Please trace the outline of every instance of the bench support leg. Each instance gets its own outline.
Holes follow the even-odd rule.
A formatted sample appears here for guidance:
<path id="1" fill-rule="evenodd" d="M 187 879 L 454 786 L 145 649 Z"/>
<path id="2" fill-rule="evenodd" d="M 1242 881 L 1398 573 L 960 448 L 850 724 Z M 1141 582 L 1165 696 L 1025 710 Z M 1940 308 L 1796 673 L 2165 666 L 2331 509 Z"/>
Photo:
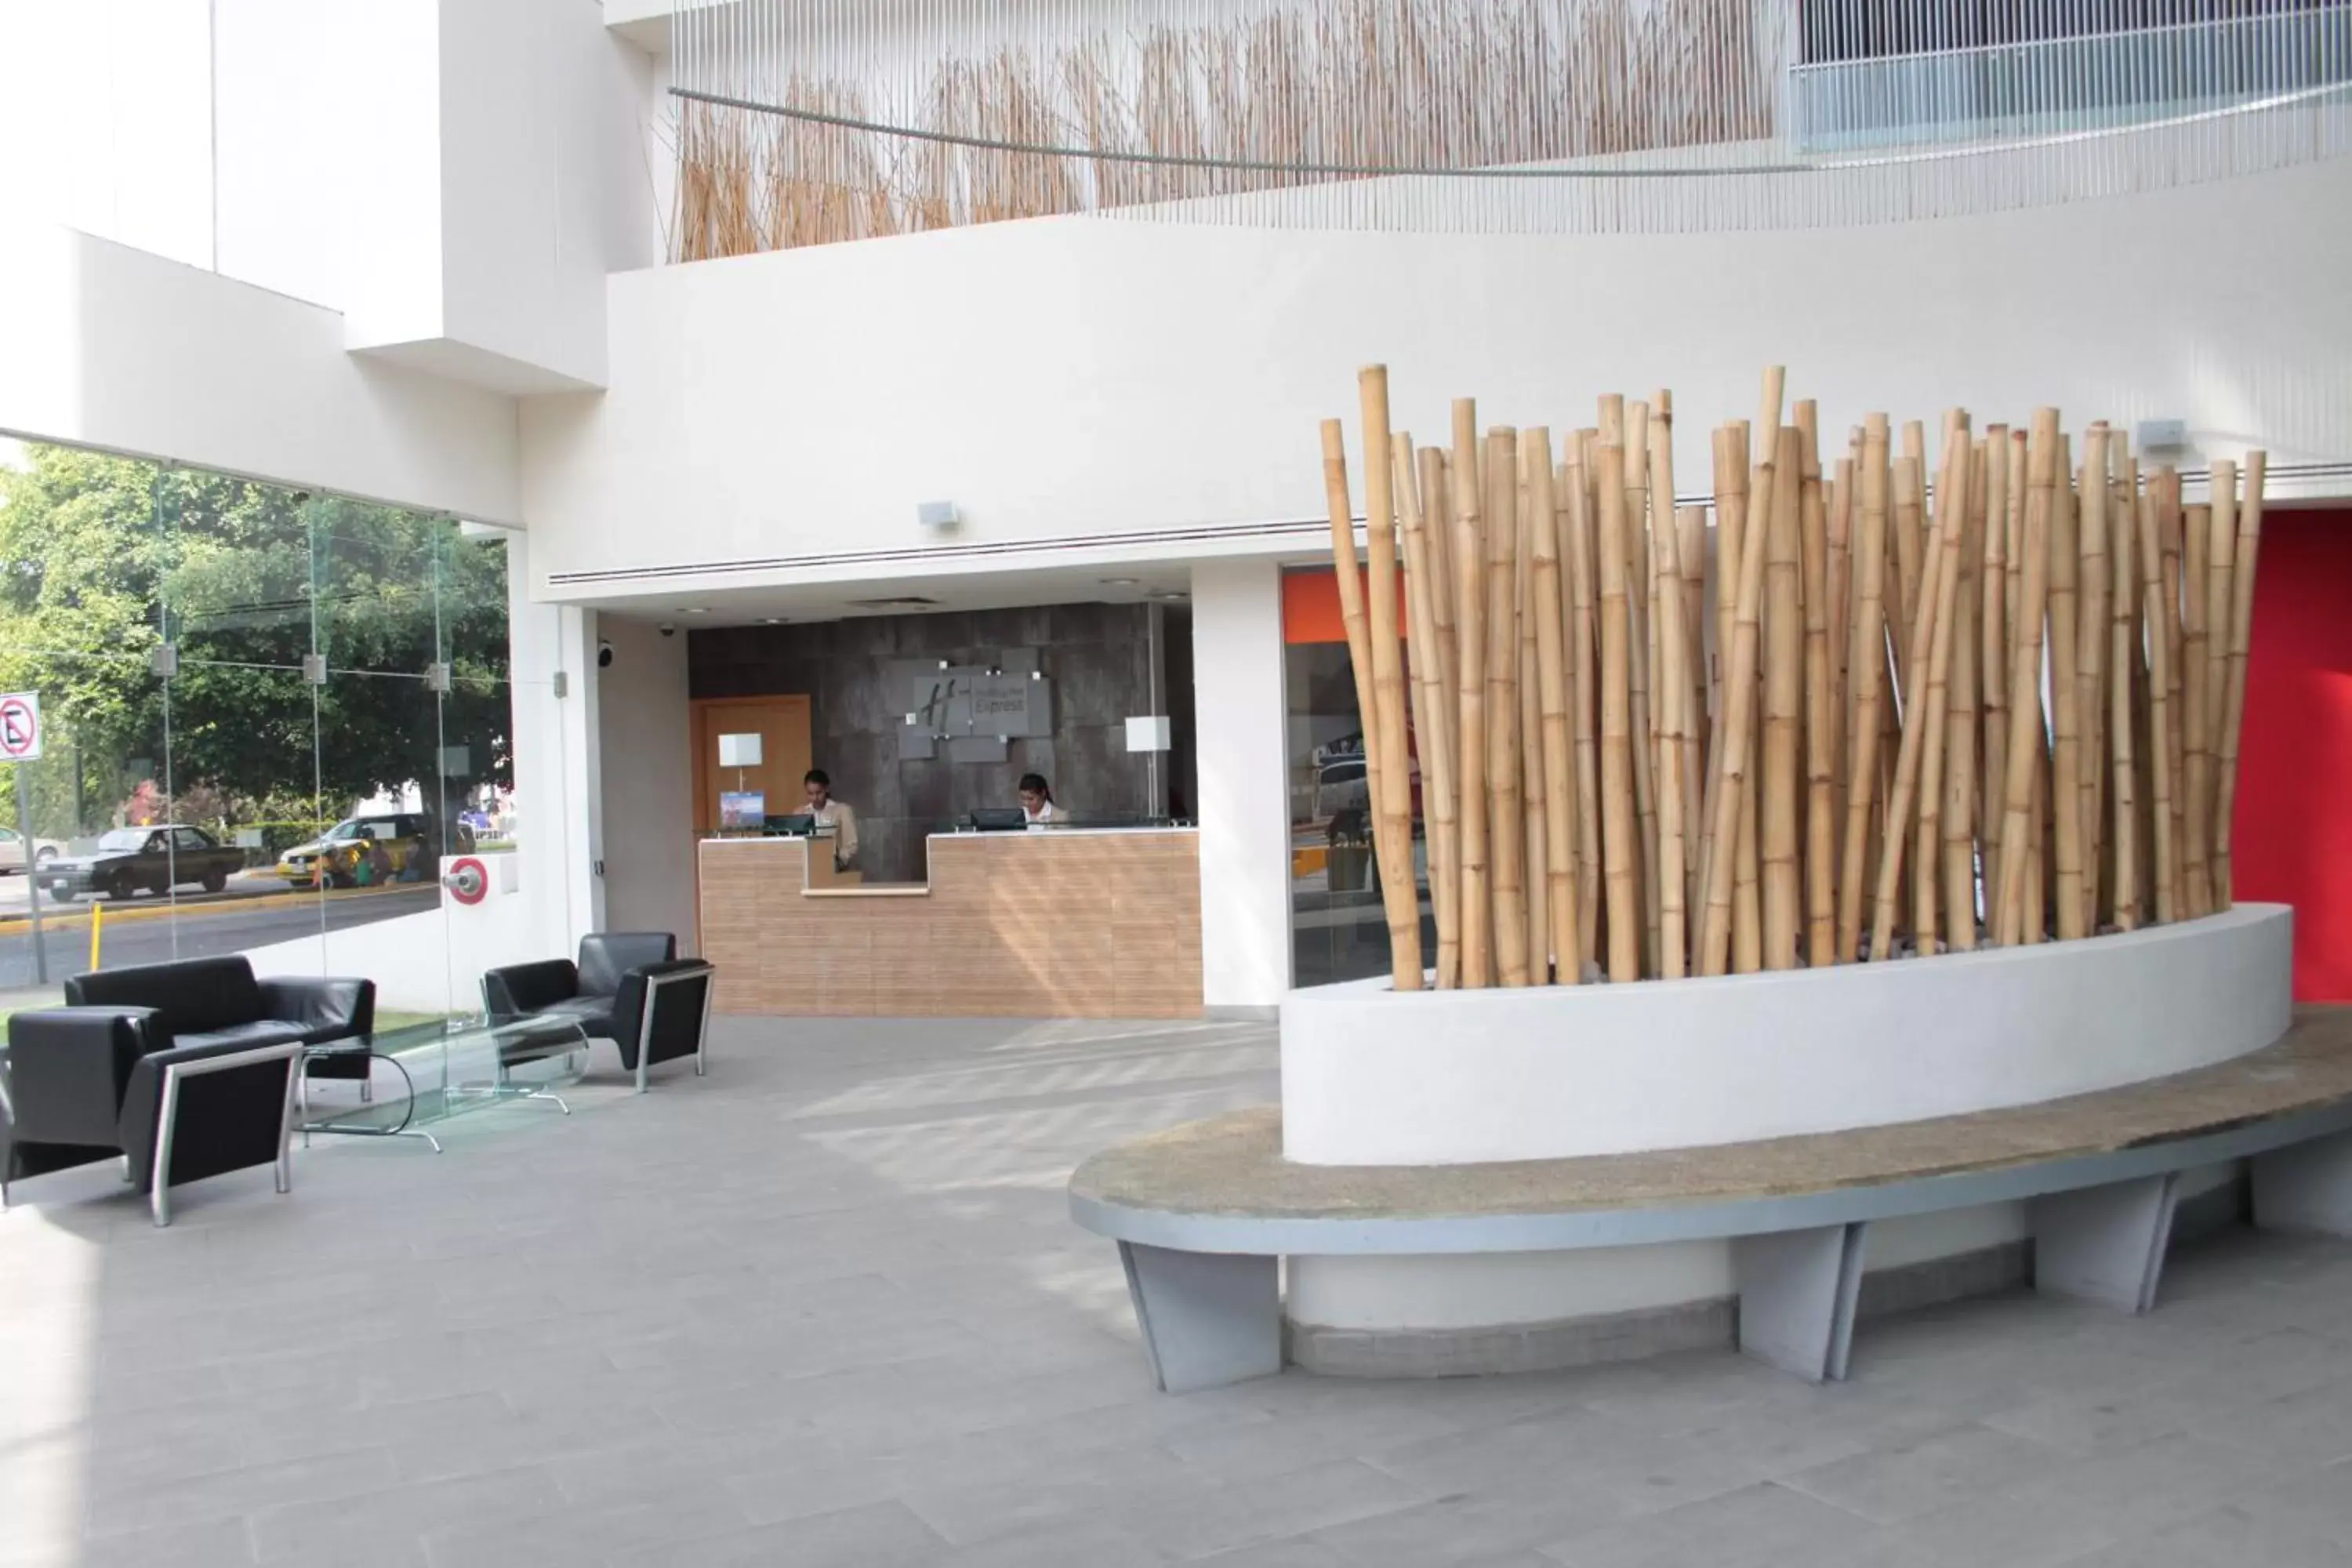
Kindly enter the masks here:
<path id="1" fill-rule="evenodd" d="M 2307 1232 L 2352 1238 L 2352 1133 L 2340 1133 L 2259 1155 L 2250 1162 L 2253 1222 L 2257 1228 Z"/>
<path id="2" fill-rule="evenodd" d="M 2152 1309 L 2172 1224 L 2179 1173 L 2170 1173 L 2048 1195 L 2035 1200 L 2032 1214 L 2036 1290 L 2089 1300 L 2138 1314 Z"/>
<path id="3" fill-rule="evenodd" d="M 1739 1237 L 1735 1243 L 1735 1269 L 1738 1298 L 1738 1336 L 1741 1352 L 1811 1382 L 1843 1380 L 1846 1376 L 1855 1308 L 1864 1254 L 1864 1224 L 1850 1223 L 1799 1231 Z"/>
<path id="4" fill-rule="evenodd" d="M 1119 1251 L 1153 1381 L 1161 1392 L 1180 1394 L 1279 1373 L 1282 1363 L 1279 1259 L 1268 1257 L 1190 1253 L 1122 1241 Z"/>

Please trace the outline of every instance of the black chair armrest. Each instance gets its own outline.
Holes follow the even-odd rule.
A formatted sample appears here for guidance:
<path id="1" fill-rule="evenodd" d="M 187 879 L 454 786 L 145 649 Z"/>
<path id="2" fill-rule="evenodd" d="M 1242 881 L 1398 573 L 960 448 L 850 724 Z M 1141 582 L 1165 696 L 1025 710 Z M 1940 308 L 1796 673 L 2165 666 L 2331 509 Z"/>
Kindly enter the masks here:
<path id="1" fill-rule="evenodd" d="M 256 1058 L 251 1065 L 219 1069 L 184 1080 L 179 1100 L 169 1184 L 175 1184 L 274 1160 L 286 1122 L 290 1075 L 295 1071 L 300 1047 L 293 1043 L 257 1047 L 234 1041 L 149 1052 L 133 1066 L 118 1121 L 119 1142 L 129 1161 L 131 1177 L 141 1192 L 151 1191 L 166 1069 L 174 1066 L 249 1055 Z"/>
<path id="2" fill-rule="evenodd" d="M 274 977 L 258 982 L 268 1018 L 301 1025 L 306 1044 L 319 1044 L 373 1033 L 376 989 L 372 979 L 343 977 Z"/>
<path id="3" fill-rule="evenodd" d="M 612 1016 L 624 1068 L 636 1069 L 640 1041 L 645 1038 L 649 994 L 665 1009 L 675 1008 L 673 999 L 683 976 L 715 973 L 712 965 L 697 957 L 643 964 L 626 971 L 622 976 Z M 650 1060 L 657 1062 L 693 1053 L 699 1037 L 703 999 L 698 990 L 691 1000 L 691 1030 L 686 1026 L 687 1014 L 673 1018 L 656 1015 Z"/>
<path id="4" fill-rule="evenodd" d="M 138 1063 L 160 1043 L 169 1043 L 154 1009 L 142 1007 L 82 1006 L 46 1008 L 16 1014 L 8 1020 L 6 1096 L 14 1135 L 20 1141 L 114 1147 L 120 1113 Z"/>
<path id="5" fill-rule="evenodd" d="M 497 968 L 485 972 L 482 980 L 485 1011 L 493 1017 L 515 1017 L 533 1013 L 578 994 L 578 970 L 572 961 L 559 958 Z"/>

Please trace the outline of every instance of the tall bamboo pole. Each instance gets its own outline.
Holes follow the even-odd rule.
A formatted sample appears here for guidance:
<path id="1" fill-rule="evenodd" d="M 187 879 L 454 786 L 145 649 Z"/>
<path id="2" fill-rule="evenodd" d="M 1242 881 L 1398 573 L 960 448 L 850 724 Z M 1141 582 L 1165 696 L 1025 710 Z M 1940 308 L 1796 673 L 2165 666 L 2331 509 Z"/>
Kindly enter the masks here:
<path id="1" fill-rule="evenodd" d="M 1400 432 L 1393 440 L 1402 515 L 1416 745 L 1422 765 L 1428 869 L 1437 941 L 1433 984 L 1442 990 L 1457 984 L 1460 954 L 1457 823 L 1454 788 L 1454 693 L 1446 634 L 1452 629 L 1435 565 L 1443 552 L 1433 547 L 1426 518 L 1444 515 L 1444 493 L 1442 456 L 1434 448 L 1423 451 L 1416 484 L 1410 437 Z"/>
<path id="2" fill-rule="evenodd" d="M 1759 597 L 1759 653 L 1754 669 L 1760 689 L 1748 708 L 1750 731 L 1745 741 L 1747 765 L 1740 775 L 1732 933 L 1732 968 L 1738 973 L 1758 973 L 1765 966 L 1760 862 L 1762 842 L 1760 797 L 1763 700 L 1760 685 L 1765 656 L 1761 627 L 1762 600 Z M 1763 544 L 1769 558 L 1770 513 L 1775 502 L 1774 472 L 1777 461 L 1780 416 L 1785 395 L 1785 370 L 1774 364 L 1763 373 L 1757 426 L 1743 436 L 1743 444 L 1750 452 L 1750 532 L 1766 530 Z"/>
<path id="3" fill-rule="evenodd" d="M 1671 525 L 1653 536 L 1660 568 L 1654 626 L 1662 665 L 1656 672 L 1661 714 L 1658 780 L 1660 934 L 1657 974 L 1662 978 L 1681 978 L 1685 972 L 1688 949 L 1686 917 L 1687 887 L 1683 784 L 1685 712 L 1688 703 L 1685 637 L 1682 623 L 1686 603 L 1682 585 L 1677 531 Z"/>
<path id="4" fill-rule="evenodd" d="M 1855 693 L 1854 716 L 1849 734 L 1849 782 L 1841 868 L 1836 942 L 1839 962 L 1853 963 L 1858 957 L 1871 816 L 1876 795 L 1877 758 L 1887 664 L 1884 597 L 1888 550 L 1887 423 L 1885 416 L 1873 414 L 1864 431 L 1864 454 L 1859 474 L 1860 509 L 1859 563 L 1848 673 Z"/>
<path id="5" fill-rule="evenodd" d="M 1801 897 L 1797 849 L 1802 678 L 1801 583 L 1801 437 L 1795 426 L 1782 426 L 1778 433 L 1773 470 L 1772 509 L 1769 524 L 1765 616 L 1763 777 L 1760 816 L 1764 935 L 1763 965 L 1768 970 L 1788 969 L 1796 963 Z"/>
<path id="6" fill-rule="evenodd" d="M 2227 885 L 2220 866 L 2218 805 L 2223 791 L 2222 773 L 2231 639 L 2233 625 L 2232 574 L 2237 521 L 2235 465 L 2227 458 L 2212 461 L 2209 486 L 2210 535 L 2206 554 L 2207 699 L 2205 708 L 2210 778 L 2205 821 L 2206 825 L 2209 909 L 2217 912 L 2229 907 Z"/>
<path id="7" fill-rule="evenodd" d="M 2079 643 L 2079 584 L 2081 568 L 2071 468 L 2062 434 L 2052 495 L 2049 549 L 2049 657 L 2053 746 L 2052 787 L 2057 936 L 2066 941 L 2088 934 L 2085 924 L 2084 837 L 2081 811 L 2084 746 L 2076 660 Z"/>
<path id="8" fill-rule="evenodd" d="M 1650 650 L 1653 635 L 1650 602 L 1655 584 L 1648 542 L 1646 447 L 1649 407 L 1638 399 L 1624 405 L 1623 443 L 1631 680 L 1633 765 L 1642 861 L 1639 876 L 1644 922 L 1643 957 L 1645 973 L 1658 973 L 1661 914 L 1657 827 L 1656 741 Z"/>
<path id="9" fill-rule="evenodd" d="M 2103 830 L 2107 752 L 2105 742 L 2105 653 L 2111 638 L 2109 523 L 2108 520 L 2110 431 L 2101 420 L 2086 431 L 2078 502 L 2079 610 L 2075 659 L 2076 714 L 2082 731 L 2077 820 L 2082 841 L 2084 880 L 2081 920 L 2086 932 L 2097 931 L 2106 837 Z"/>
<path id="10" fill-rule="evenodd" d="M 2207 752 L 2219 764 L 2226 703 L 2229 644 L 2233 608 L 2231 581 L 2237 520 L 2235 464 L 2228 458 L 2215 458 L 2210 466 L 2208 509 L 2209 524 L 2205 577 L 2200 587 L 2205 595 L 2204 625 L 2207 632 Z M 2218 798 L 2218 775 L 2214 782 Z"/>
<path id="11" fill-rule="evenodd" d="M 1716 976 L 1727 973 L 1731 960 L 1738 826 L 1744 780 L 1750 772 L 1760 650 L 1760 625 L 1770 499 L 1769 490 L 1757 496 L 1756 512 L 1733 525 L 1740 536 L 1735 577 L 1735 607 L 1722 702 L 1727 716 L 1715 770 L 1718 777 L 1711 837 L 1716 848 L 1708 866 L 1706 901 L 1702 919 L 1700 973 Z M 1735 426 L 1718 436 L 1718 449 L 1744 449 L 1746 443 Z M 1734 516 L 1735 510 L 1718 491 L 1718 516 Z"/>
<path id="12" fill-rule="evenodd" d="M 1985 440 L 1984 524 L 1981 553 L 1979 654 L 1983 748 L 1981 834 L 1988 936 L 1998 934 L 1997 890 L 2009 728 L 2007 689 L 2010 668 L 2008 590 L 2011 579 L 2007 521 L 2010 489 L 2010 438 L 2006 425 L 1989 425 Z"/>
<path id="13" fill-rule="evenodd" d="M 1741 425 L 1719 426 L 1712 437 L 1712 471 L 1717 538 L 1716 656 L 1719 668 L 1717 698 L 1711 720 L 1708 762 L 1700 821 L 1699 888 L 1694 918 L 1704 940 L 1704 921 L 1715 856 L 1731 857 L 1736 847 L 1730 838 L 1718 843 L 1717 837 L 1717 804 L 1721 785 L 1726 728 L 1728 719 L 1729 672 L 1748 497 L 1748 460 Z"/>
<path id="14" fill-rule="evenodd" d="M 2233 552 L 2232 604 L 2218 793 L 2214 816 L 2214 899 L 2217 908 L 2227 909 L 2234 896 L 2231 852 L 2232 823 L 2244 709 L 2246 675 L 2266 478 L 2266 452 L 2258 449 L 2246 455 L 2244 501 L 2238 513 L 2238 534 Z"/>
<path id="15" fill-rule="evenodd" d="M 2208 710 L 2210 662 L 2205 596 L 2211 524 L 2210 506 L 2187 507 L 2182 515 L 2179 589 L 2182 658 L 2179 672 L 2182 693 L 2181 716 L 2187 784 L 2183 866 L 2187 914 L 2193 919 L 2210 912 L 2210 821 L 2214 796 Z"/>
<path id="16" fill-rule="evenodd" d="M 1496 426 L 1488 429 L 1485 461 L 1486 552 L 1486 720 L 1488 751 L 1486 768 L 1495 950 L 1499 984 L 1507 987 L 1525 986 L 1529 983 L 1524 817 L 1517 690 L 1517 598 L 1515 568 L 1518 538 L 1517 435 L 1511 427 Z"/>
<path id="17" fill-rule="evenodd" d="M 1598 539 L 1601 620 L 1601 773 L 1609 976 L 1613 983 L 1641 979 L 1643 923 L 1633 871 L 1641 857 L 1633 795 L 1633 746 L 1630 645 L 1632 640 L 1622 449 L 1605 444 L 1596 451 L 1596 486 L 1600 512 Z"/>
<path id="18" fill-rule="evenodd" d="M 1853 713 L 1848 669 L 1854 544 L 1858 510 L 1855 482 L 1862 433 L 1858 426 L 1850 431 L 1848 455 L 1838 458 L 1830 486 L 1827 527 L 1827 615 L 1830 664 L 1830 748 L 1832 759 L 1832 814 L 1834 839 L 1832 857 L 1838 878 L 1843 880 L 1842 849 L 1847 795 L 1844 763 Z M 1832 889 L 1832 963 L 1843 961 L 1835 954 L 1835 886 Z"/>
<path id="19" fill-rule="evenodd" d="M 1548 429 L 1538 426 L 1522 433 L 1529 467 L 1533 556 L 1534 619 L 1538 642 L 1544 820 L 1547 847 L 1547 915 L 1559 984 L 1577 984 L 1581 973 L 1576 874 L 1577 854 L 1573 803 L 1573 758 L 1566 652 L 1567 623 L 1560 581 L 1559 540 Z"/>
<path id="20" fill-rule="evenodd" d="M 2138 501 L 2137 545 L 2143 597 L 2148 684 L 2150 807 L 2153 822 L 2153 886 L 2157 922 L 2168 923 L 2179 918 L 2178 847 L 2175 839 L 2177 778 L 2170 736 L 2174 731 L 2171 710 L 2171 647 L 2163 599 L 2165 585 L 2162 507 L 2154 483 Z"/>
<path id="21" fill-rule="evenodd" d="M 1942 936 L 1949 950 L 1966 952 L 1976 947 L 1976 827 L 1978 817 L 1980 639 L 1978 633 L 1982 576 L 1980 536 L 1984 528 L 1984 447 L 1980 443 L 1972 451 L 1963 438 L 1958 462 L 1966 474 L 1965 532 L 1959 542 L 1959 575 L 1955 616 L 1944 635 L 1949 658 L 1942 820 L 1944 897 Z"/>
<path id="22" fill-rule="evenodd" d="M 2110 834 L 2114 867 L 2108 918 L 2118 931 L 2137 929 L 2141 884 L 2139 842 L 2140 808 L 2137 784 L 2135 689 L 2138 683 L 2135 606 L 2139 597 L 2135 487 L 2120 490 L 2110 510 L 2113 584 L 2108 668 L 2108 728 L 2111 767 L 2110 797 L 2114 826 Z"/>
<path id="23" fill-rule="evenodd" d="M 1564 500 L 1567 519 L 1567 552 L 1571 605 L 1570 631 L 1572 738 L 1575 752 L 1579 911 L 1577 931 L 1580 954 L 1596 958 L 1602 873 L 1599 751 L 1599 667 L 1595 534 L 1587 470 L 1580 454 L 1590 446 L 1580 434 L 1568 448 L 1578 459 L 1568 467 Z"/>
<path id="24" fill-rule="evenodd" d="M 1487 825 L 1486 749 L 1485 713 L 1486 615 L 1485 540 L 1481 507 L 1481 466 L 1473 401 L 1462 398 L 1453 405 L 1454 448 L 1449 481 L 1454 509 L 1454 575 L 1456 590 L 1458 768 L 1463 984 L 1474 988 L 1492 985 L 1494 978 L 1493 924 L 1488 870 L 1491 836 Z"/>
<path id="25" fill-rule="evenodd" d="M 1368 763 L 1376 757 L 1372 741 L 1377 734 L 1377 769 L 1382 782 L 1375 802 L 1381 821 L 1375 846 L 1391 940 L 1394 990 L 1420 990 L 1423 979 L 1411 789 L 1411 770 L 1403 673 L 1397 615 L 1399 598 L 1387 371 L 1376 364 L 1360 372 L 1360 390 L 1366 446 L 1369 623 L 1378 727 L 1366 726 Z"/>
<path id="26" fill-rule="evenodd" d="M 2189 896 L 2188 837 L 2185 815 L 2189 791 L 2183 721 L 2185 700 L 2183 683 L 2185 634 L 2182 618 L 2182 531 L 2181 483 L 2177 471 L 2167 466 L 2157 476 L 2158 524 L 2161 552 L 2162 626 L 2166 636 L 2168 683 L 2164 739 L 2171 784 L 2172 900 L 2179 919 L 2193 918 L 2198 910 Z"/>
<path id="27" fill-rule="evenodd" d="M 1549 924 L 1549 872 L 1543 755 L 1539 646 L 1533 566 L 1536 538 L 1551 534 L 1553 524 L 1548 504 L 1538 521 L 1535 469 L 1539 466 L 1547 482 L 1549 476 L 1548 440 L 1538 463 L 1530 460 L 1530 449 L 1523 437 L 1518 445 L 1517 524 L 1514 561 L 1517 647 L 1516 689 L 1518 696 L 1526 932 L 1530 984 L 1549 984 L 1551 953 Z"/>
<path id="28" fill-rule="evenodd" d="M 1799 427 L 1807 431 L 1801 454 L 1801 590 L 1803 621 L 1803 732 L 1806 788 L 1804 846 L 1806 920 L 1804 950 L 1806 964 L 1822 966 L 1835 963 L 1836 835 L 1832 781 L 1836 767 L 1831 621 L 1830 554 L 1828 510 L 1821 481 L 1818 454 L 1809 419 Z M 1811 404 L 1799 405 L 1810 414 Z"/>
<path id="29" fill-rule="evenodd" d="M 1902 727 L 1874 912 L 1871 957 L 1874 963 L 1892 956 L 1905 849 L 1914 829 L 1912 812 L 1920 791 L 1926 756 L 1933 747 L 1943 718 L 1938 695 L 1947 675 L 1948 662 L 1937 658 L 1950 644 L 1940 633 L 1949 628 L 1963 514 L 1939 505 L 1934 531 L 1923 543 L 1919 614 L 1913 620 L 1906 668 L 1915 672 L 1916 686 L 1906 689 Z M 1933 884 L 1935 869 L 1925 866 L 1915 868 L 1915 879 Z M 1946 495 L 1963 484 L 1947 476 Z M 1932 932 L 1921 931 L 1925 942 L 1933 941 Z"/>
<path id="30" fill-rule="evenodd" d="M 1676 739 L 1682 752 L 1679 776 L 1684 847 L 1685 970 L 1689 966 L 1689 940 L 1703 897 L 1697 879 L 1708 684 L 1705 670 L 1704 509 L 1675 507 L 1671 393 L 1662 389 L 1654 395 L 1649 453 L 1653 523 L 1661 553 L 1671 557 L 1684 596 L 1677 621 L 1684 645 L 1676 658 L 1683 679 L 1681 717 Z"/>
<path id="31" fill-rule="evenodd" d="M 1681 524 L 1675 510 L 1670 416 L 1662 392 L 1659 416 L 1650 421 L 1645 459 L 1649 471 L 1650 527 L 1656 600 L 1653 624 L 1662 668 L 1656 671 L 1662 731 L 1657 741 L 1658 868 L 1660 934 L 1656 973 L 1664 978 L 1680 978 L 1688 969 L 1691 848 L 1689 817 L 1696 804 L 1685 773 L 1690 762 L 1690 686 L 1687 617 L 1689 607 L 1681 553 Z"/>
<path id="32" fill-rule="evenodd" d="M 2039 882 L 2028 889 L 2030 862 L 2038 856 L 2041 828 L 2032 813 L 2034 779 L 2042 746 L 2040 693 L 2051 546 L 2050 529 L 2059 452 L 2058 411 L 2047 408 L 2037 412 L 2027 453 L 2022 531 L 2016 556 L 2020 563 L 2014 637 L 2008 689 L 2011 696 L 1998 931 L 2000 945 L 2014 945 L 2025 939 L 2030 923 L 2038 936 L 2041 921 Z"/>
<path id="33" fill-rule="evenodd" d="M 1363 737 L 1368 801 L 1368 825 L 1376 835 L 1381 817 L 1383 775 L 1375 766 L 1374 733 L 1378 710 L 1361 565 L 1356 542 L 1342 421 L 1332 419 L 1321 423 L 1323 468 L 1335 573 Z"/>

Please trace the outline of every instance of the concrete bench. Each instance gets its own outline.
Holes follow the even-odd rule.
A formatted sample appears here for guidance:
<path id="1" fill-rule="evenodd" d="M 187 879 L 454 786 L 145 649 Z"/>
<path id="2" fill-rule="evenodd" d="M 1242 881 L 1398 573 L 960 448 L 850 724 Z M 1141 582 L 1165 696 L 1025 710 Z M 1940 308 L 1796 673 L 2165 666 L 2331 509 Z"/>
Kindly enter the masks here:
<path id="1" fill-rule="evenodd" d="M 1548 1161 L 1427 1166 L 1310 1166 L 1284 1160 L 1279 1110 L 1269 1106 L 1190 1123 L 1097 1153 L 1073 1174 L 1069 1203 L 1076 1224 L 1118 1242 L 1153 1379 L 1172 1394 L 1277 1373 L 1283 1363 L 1280 1258 L 1294 1256 L 1547 1252 L 1713 1238 L 1733 1240 L 1740 1349 L 1812 1382 L 1845 1376 L 1867 1228 L 1874 1221 L 2022 1199 L 2032 1202 L 2035 1289 L 2142 1313 L 2153 1307 L 2181 1172 L 2247 1159 L 2257 1226 L 2352 1236 L 2352 1009 L 2305 1009 L 2277 1044 L 2210 1068 L 2088 1095 L 1974 1114 L 1753 1142 Z"/>

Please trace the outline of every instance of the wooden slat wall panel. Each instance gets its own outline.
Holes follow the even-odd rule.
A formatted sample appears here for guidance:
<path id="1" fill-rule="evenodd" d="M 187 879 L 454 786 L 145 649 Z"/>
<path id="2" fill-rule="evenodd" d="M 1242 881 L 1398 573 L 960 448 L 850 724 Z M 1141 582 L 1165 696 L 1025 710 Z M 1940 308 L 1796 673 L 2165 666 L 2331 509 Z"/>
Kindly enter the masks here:
<path id="1" fill-rule="evenodd" d="M 791 839 L 714 840 L 701 844 L 703 952 L 719 969 L 718 1012 L 746 1015 L 1067 1017 L 1192 1017 L 1202 1009 L 1197 838 L 1189 830 L 935 837 L 929 845 L 931 884 L 926 896 L 807 896 L 807 844 Z"/>

